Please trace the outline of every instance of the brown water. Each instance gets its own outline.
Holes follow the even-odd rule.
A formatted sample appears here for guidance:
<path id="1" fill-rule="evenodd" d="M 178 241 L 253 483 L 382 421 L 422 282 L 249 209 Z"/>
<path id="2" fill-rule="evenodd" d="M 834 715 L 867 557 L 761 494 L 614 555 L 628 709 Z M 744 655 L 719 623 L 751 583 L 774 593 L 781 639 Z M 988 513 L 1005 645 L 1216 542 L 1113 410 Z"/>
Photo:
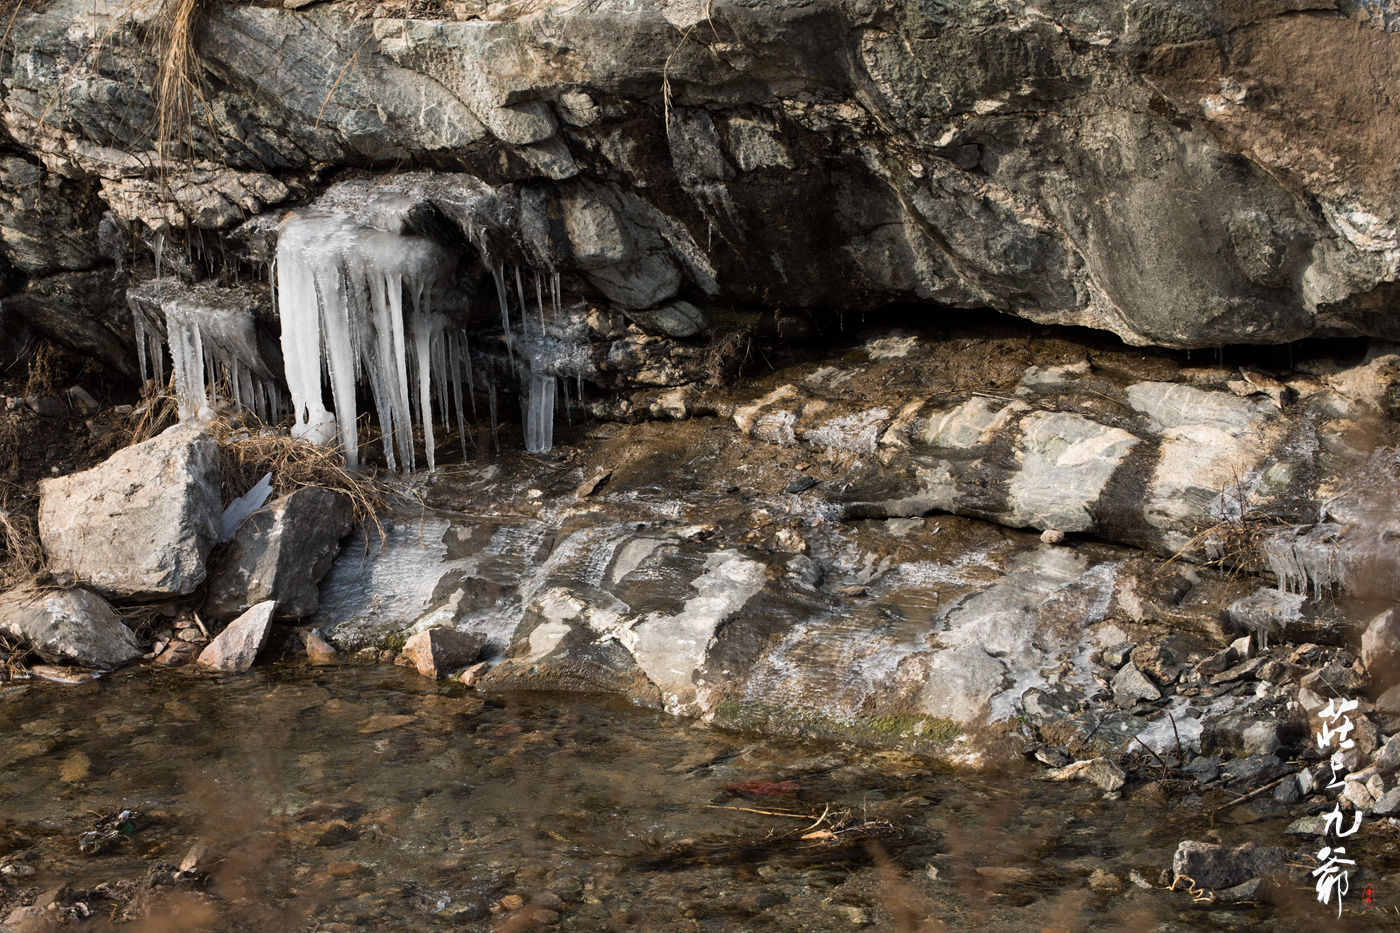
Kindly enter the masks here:
<path id="1" fill-rule="evenodd" d="M 1033 774 L 961 774 L 901 755 L 724 733 L 640 709 L 575 697 L 521 696 L 488 702 L 395 668 L 345 668 L 316 673 L 275 667 L 232 679 L 144 669 L 76 688 L 32 683 L 0 686 L 0 909 L 7 911 L 62 883 L 93 915 L 80 929 L 138 918 L 126 929 L 161 930 L 596 930 L 697 930 L 1016 929 L 1296 929 L 1338 924 L 1301 885 L 1291 903 L 1237 908 L 1193 904 L 1188 895 L 1154 887 L 1179 838 L 1208 838 L 1210 804 L 1196 799 L 1103 800 L 1092 787 L 1043 783 Z M 1223 841 L 1294 845 L 1280 820 L 1234 814 L 1215 827 Z M 103 817 L 125 808 L 139 811 L 98 855 L 81 855 L 76 840 Z M 172 870 L 197 842 L 227 856 L 205 878 L 176 876 Z M 1354 884 L 1347 919 L 1373 927 L 1384 915 L 1365 908 Z"/>

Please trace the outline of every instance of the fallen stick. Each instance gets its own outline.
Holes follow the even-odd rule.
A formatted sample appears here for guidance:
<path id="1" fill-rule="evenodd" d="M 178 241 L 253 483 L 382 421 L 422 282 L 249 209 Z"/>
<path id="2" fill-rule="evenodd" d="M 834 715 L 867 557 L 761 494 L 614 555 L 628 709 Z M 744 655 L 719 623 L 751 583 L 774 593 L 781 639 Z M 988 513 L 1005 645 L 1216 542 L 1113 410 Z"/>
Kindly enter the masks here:
<path id="1" fill-rule="evenodd" d="M 1295 776 L 1291 773 L 1283 776 L 1229 803 L 1224 804 L 1212 811 L 1214 813 L 1236 806 L 1255 798 L 1286 780 Z"/>
<path id="2" fill-rule="evenodd" d="M 704 805 L 708 808 L 731 810 L 773 816 L 807 820 L 813 819 L 811 814 L 800 814 L 788 812 L 763 810 L 751 808 L 721 805 Z"/>

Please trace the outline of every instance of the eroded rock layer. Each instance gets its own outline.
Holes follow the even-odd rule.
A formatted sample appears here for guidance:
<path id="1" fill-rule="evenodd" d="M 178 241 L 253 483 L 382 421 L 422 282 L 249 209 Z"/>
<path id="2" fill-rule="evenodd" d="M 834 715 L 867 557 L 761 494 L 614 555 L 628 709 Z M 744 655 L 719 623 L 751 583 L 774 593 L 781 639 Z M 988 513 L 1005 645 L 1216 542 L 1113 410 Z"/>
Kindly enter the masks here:
<path id="1" fill-rule="evenodd" d="M 1038 321 L 1106 328 L 1132 342 L 1184 347 L 1282 342 L 1317 334 L 1391 335 L 1400 259 L 1394 191 L 1400 178 L 1400 40 L 1391 3 L 1275 2 L 1085 3 L 676 0 L 442 4 L 430 12 L 336 2 L 286 8 L 245 3 L 206 4 L 181 21 L 178 5 L 52 0 L 16 15 L 0 63 L 7 156 L 0 165 L 0 218 L 9 306 L 36 325 L 131 371 L 134 356 L 112 288 L 129 268 L 131 243 L 161 230 L 188 231 L 198 247 L 190 273 L 224 248 L 215 234 L 316 194 L 338 167 L 383 170 L 414 164 L 472 175 L 457 203 L 486 190 L 502 194 L 500 252 L 551 265 L 577 290 L 638 313 L 682 295 L 752 304 L 860 308 L 896 301 L 998 309 Z M 193 38 L 195 94 L 157 94 L 159 49 L 184 28 Z"/>

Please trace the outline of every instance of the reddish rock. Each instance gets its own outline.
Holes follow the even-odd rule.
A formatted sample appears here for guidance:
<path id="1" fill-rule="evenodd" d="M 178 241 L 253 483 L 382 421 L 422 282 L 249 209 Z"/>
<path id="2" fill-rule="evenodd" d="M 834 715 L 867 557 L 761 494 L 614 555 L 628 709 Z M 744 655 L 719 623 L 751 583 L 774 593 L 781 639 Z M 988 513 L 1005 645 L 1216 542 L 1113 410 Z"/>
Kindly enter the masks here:
<path id="1" fill-rule="evenodd" d="M 267 600 L 254 606 L 234 620 L 200 653 L 197 662 L 200 666 L 231 673 L 242 673 L 250 669 L 258 653 L 266 644 L 276 603 L 272 600 Z"/>

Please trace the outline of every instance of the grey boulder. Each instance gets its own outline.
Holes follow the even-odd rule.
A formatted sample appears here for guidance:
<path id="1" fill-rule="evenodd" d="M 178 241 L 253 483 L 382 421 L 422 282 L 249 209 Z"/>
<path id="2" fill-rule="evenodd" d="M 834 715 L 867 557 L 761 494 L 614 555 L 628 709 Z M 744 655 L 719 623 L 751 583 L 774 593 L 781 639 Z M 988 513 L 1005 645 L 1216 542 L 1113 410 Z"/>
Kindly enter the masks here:
<path id="1" fill-rule="evenodd" d="M 155 438 L 119 451 L 94 469 L 40 482 L 39 532 L 54 576 L 62 582 L 84 583 L 108 596 L 142 598 L 190 594 L 206 579 L 206 559 L 215 539 L 220 506 L 217 448 L 213 439 L 201 430 L 181 425 L 171 428 Z"/>
<path id="2" fill-rule="evenodd" d="M 1383 687 L 1389 687 L 1400 681 L 1400 614 L 1391 609 L 1380 614 L 1369 623 L 1362 637 L 1361 659 L 1372 680 Z"/>
<path id="3" fill-rule="evenodd" d="M 1158 700 L 1161 696 L 1161 692 L 1134 664 L 1130 663 L 1122 668 L 1112 681 L 1112 686 L 1115 702 L 1121 707 L 1130 707 L 1140 700 Z"/>
<path id="4" fill-rule="evenodd" d="M 200 666 L 228 673 L 243 673 L 250 669 L 257 655 L 266 644 L 276 603 L 269 600 L 258 604 L 234 620 L 212 641 L 201 652 L 196 663 Z"/>
<path id="5" fill-rule="evenodd" d="M 1049 773 L 1046 778 L 1054 781 L 1087 780 L 1110 794 L 1121 789 L 1126 782 L 1126 776 L 1122 769 L 1107 758 L 1100 757 L 1092 759 L 1077 761 Z"/>
<path id="6" fill-rule="evenodd" d="M 139 658 L 143 652 L 134 636 L 107 602 L 95 594 L 83 589 L 48 591 L 25 589 L 10 592 L 0 598 L 0 633 L 28 645 L 47 662 L 71 664 L 99 670 L 113 669 Z"/>
<path id="7" fill-rule="evenodd" d="M 454 670 L 468 666 L 477 660 L 486 642 L 486 637 L 478 633 L 466 633 L 443 627 L 434 627 L 415 634 L 407 640 L 401 653 L 424 677 L 439 678 Z"/>
<path id="8" fill-rule="evenodd" d="M 217 619 L 228 619 L 263 601 L 273 600 L 279 618 L 303 618 L 319 609 L 318 583 L 330 568 L 340 549 L 339 542 L 352 530 L 353 512 L 349 496 L 328 488 L 313 487 L 296 490 L 248 517 L 239 527 L 227 550 L 217 558 L 211 571 L 206 604 L 206 613 Z"/>

